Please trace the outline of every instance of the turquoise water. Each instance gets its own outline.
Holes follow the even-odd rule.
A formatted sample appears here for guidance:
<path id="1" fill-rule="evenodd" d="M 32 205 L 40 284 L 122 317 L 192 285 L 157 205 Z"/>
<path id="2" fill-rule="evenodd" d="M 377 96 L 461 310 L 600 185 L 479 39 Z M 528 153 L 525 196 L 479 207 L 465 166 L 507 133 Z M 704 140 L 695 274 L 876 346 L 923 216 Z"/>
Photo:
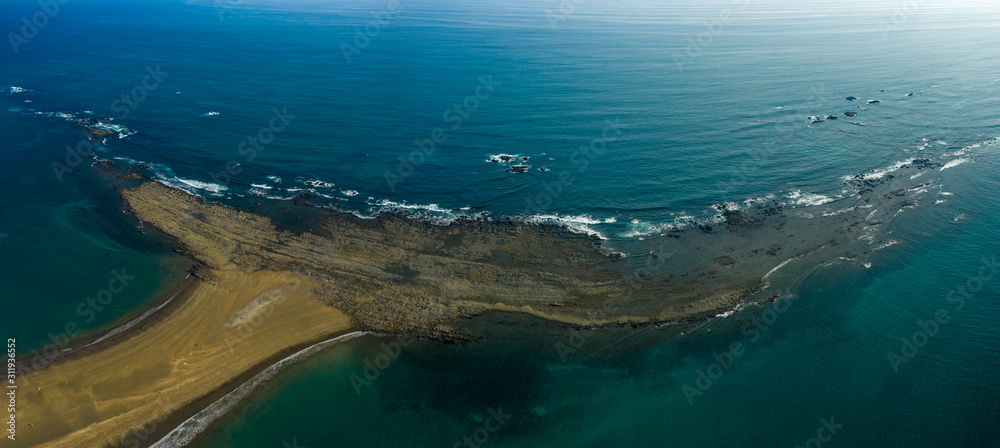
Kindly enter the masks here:
<path id="1" fill-rule="evenodd" d="M 301 191 L 312 190 L 314 202 L 364 214 L 401 210 L 434 220 L 484 213 L 566 225 L 607 238 L 607 244 L 631 253 L 672 225 L 713 219 L 713 205 L 772 195 L 800 215 L 851 205 L 846 178 L 924 156 L 951 165 L 924 175 L 937 182 L 929 205 L 896 213 L 881 235 L 900 242 L 858 262 L 833 264 L 778 288 L 795 299 L 756 339 L 766 307 L 751 307 L 696 328 L 645 329 L 631 334 L 594 335 L 563 361 L 556 346 L 571 335 L 556 326 L 455 346 L 415 342 L 358 396 L 349 381 L 384 342 L 372 336 L 344 343 L 287 370 L 206 432 L 194 446 L 401 446 L 451 445 L 485 425 L 492 407 L 512 415 L 482 446 L 805 446 L 829 417 L 844 426 L 827 444 L 846 446 L 995 446 L 1000 415 L 997 282 L 988 280 L 961 311 L 946 299 L 954 285 L 978 273 L 981 258 L 998 255 L 996 144 L 983 144 L 1000 136 L 996 34 L 1000 9 L 988 2 L 944 3 L 849 2 L 807 7 L 791 2 L 581 2 L 561 14 L 559 2 L 231 2 L 111 1 L 67 2 L 28 43 L 0 52 L 0 84 L 28 90 L 1 94 L 0 186 L 0 251 L 4 333 L 21 340 L 20 353 L 41 348 L 70 321 L 95 332 L 135 314 L 183 274 L 172 270 L 180 258 L 145 237 L 121 213 L 113 193 L 85 167 L 57 176 L 51 163 L 66 163 L 66 146 L 82 141 L 75 119 L 110 117 L 136 134 L 102 141 L 96 157 L 151 165 L 160 180 L 223 203 L 280 207 Z M 941 307 L 953 318 L 896 373 L 887 356 Z M 123 268 L 137 279 L 90 321 L 76 309 Z M 690 388 L 732 342 L 744 342 L 746 351 L 689 405 Z M 0 5 L 0 24 L 17 33 L 21 17 L 37 13 L 38 3 L 16 0 Z M 529 157 L 527 173 L 515 174 L 487 158 L 503 153 Z M 363 46 L 353 40 L 374 15 L 382 17 L 377 35 Z M 448 135 L 433 151 L 417 149 L 438 127 Z M 252 154 L 242 142 L 275 137 Z M 141 94 L 142 100 L 124 110 L 121 95 Z M 807 117 L 831 114 L 841 118 L 813 124 Z M 356 46 L 348 64 L 341 43 Z"/>
<path id="2" fill-rule="evenodd" d="M 68 174 L 62 183 L 57 182 L 49 165 L 65 145 L 77 143 L 82 137 L 68 126 L 4 112 L 6 134 L 2 144 L 3 158 L 0 164 L 0 184 L 6 192 L 0 199 L 0 283 L 3 287 L 3 307 L 2 327 L 5 335 L 17 340 L 20 360 L 43 362 L 71 344 L 67 338 L 69 334 L 88 335 L 116 324 L 146 308 L 185 274 L 178 270 L 179 257 L 169 249 L 144 239 L 124 218 L 116 195 L 94 177 L 85 163 L 81 171 Z"/>

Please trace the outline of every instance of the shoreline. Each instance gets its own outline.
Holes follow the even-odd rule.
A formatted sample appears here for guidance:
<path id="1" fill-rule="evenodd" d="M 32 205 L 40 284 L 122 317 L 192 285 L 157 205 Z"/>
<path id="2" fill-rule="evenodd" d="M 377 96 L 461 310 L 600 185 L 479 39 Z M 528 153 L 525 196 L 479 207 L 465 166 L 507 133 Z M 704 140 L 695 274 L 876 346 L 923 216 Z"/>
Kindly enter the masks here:
<path id="1" fill-rule="evenodd" d="M 444 227 L 390 214 L 363 221 L 350 214 L 324 210 L 315 228 L 300 233 L 282 229 L 270 218 L 216 203 L 152 180 L 119 189 L 129 212 L 137 219 L 173 238 L 184 254 L 214 269 L 290 271 L 317 278 L 319 299 L 351 316 L 361 329 L 386 333 L 412 332 L 431 338 L 463 337 L 452 330 L 450 322 L 492 310 L 524 312 L 551 320 L 582 325 L 649 324 L 678 321 L 712 312 L 726 312 L 760 290 L 760 265 L 741 273 L 732 268 L 718 270 L 718 262 L 690 263 L 673 273 L 661 258 L 661 272 L 650 271 L 656 278 L 629 278 L 636 262 L 616 252 L 609 253 L 599 241 L 552 226 L 502 221 L 458 221 Z M 618 309 L 605 309 L 608 301 L 618 302 Z"/>
<path id="2" fill-rule="evenodd" d="M 182 422 L 199 411 L 207 404 L 281 359 L 303 348 L 353 330 L 348 318 L 338 311 L 317 302 L 312 296 L 309 280 L 290 273 L 272 272 L 243 273 L 208 270 L 202 277 L 211 277 L 218 285 L 194 275 L 166 296 L 172 300 L 139 324 L 50 364 L 47 369 L 32 372 L 24 377 L 26 386 L 18 417 L 24 425 L 14 446 L 72 447 L 111 444 L 129 446 L 149 445 L 154 435 L 171 431 L 169 424 Z M 254 323 L 226 326 L 249 315 Z M 230 282 L 232 290 L 223 286 Z"/>
<path id="3" fill-rule="evenodd" d="M 26 378 L 32 373 L 43 371 L 64 362 L 73 360 L 124 342 L 150 325 L 154 325 L 166 317 L 174 310 L 183 306 L 190 297 L 191 289 L 197 286 L 198 278 L 191 272 L 200 268 L 196 262 L 187 259 L 179 263 L 179 266 L 188 266 L 184 271 L 192 274 L 187 277 L 182 278 L 172 287 L 158 294 L 156 300 L 148 306 L 125 315 L 120 319 L 101 328 L 74 336 L 71 340 L 72 345 L 59 351 L 53 359 L 46 360 L 40 368 L 30 365 L 34 358 L 16 363 L 18 374 L 21 378 Z M 114 331 L 124 327 L 133 321 L 137 322 L 113 335 Z M 39 349 L 32 349 L 33 352 L 44 349 L 45 345 Z"/>
<path id="4" fill-rule="evenodd" d="M 327 335 L 312 341 L 288 348 L 255 365 L 207 394 L 156 421 L 157 423 L 153 429 L 143 434 L 135 434 L 138 429 L 125 436 L 121 442 L 127 442 L 131 439 L 140 441 L 138 446 L 149 447 L 158 442 L 179 426 L 206 408 L 265 370 L 269 367 L 294 354 L 307 348 L 331 339 L 350 334 L 357 330 L 347 330 Z M 256 390 L 239 401 L 243 402 L 254 394 Z M 218 419 L 212 421 L 213 425 Z"/>
<path id="5" fill-rule="evenodd" d="M 225 384 L 163 419 L 168 425 L 150 432 L 145 440 L 150 442 L 142 446 L 154 447 L 161 442 L 168 436 L 176 431 L 203 412 L 208 411 L 219 402 L 229 397 L 250 382 L 270 369 L 298 354 L 324 344 L 329 344 L 318 348 L 313 352 L 291 361 L 280 367 L 268 378 L 253 386 L 242 396 L 233 401 L 230 407 L 207 422 L 203 428 L 197 431 L 186 441 L 176 445 L 163 445 L 171 447 L 179 447 L 186 446 L 195 440 L 220 419 L 231 413 L 243 402 L 252 397 L 263 383 L 280 375 L 290 365 L 307 360 L 322 351 L 342 342 L 373 334 L 368 332 L 353 330 L 328 335 L 316 341 L 289 348 L 254 366 Z"/>

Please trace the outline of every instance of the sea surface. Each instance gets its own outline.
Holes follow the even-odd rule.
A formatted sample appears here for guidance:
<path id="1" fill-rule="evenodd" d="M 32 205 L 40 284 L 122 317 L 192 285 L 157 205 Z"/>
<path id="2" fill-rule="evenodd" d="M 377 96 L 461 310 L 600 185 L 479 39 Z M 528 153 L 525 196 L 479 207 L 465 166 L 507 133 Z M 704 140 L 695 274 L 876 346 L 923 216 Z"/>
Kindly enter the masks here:
<path id="1" fill-rule="evenodd" d="M 367 447 L 454 446 L 466 437 L 481 447 L 623 446 L 762 447 L 767 446 L 1000 447 L 1000 237 L 1000 6 L 993 1 L 846 1 L 809 4 L 789 1 L 444 1 L 72 0 L 47 13 L 36 1 L 7 0 L 0 4 L 0 125 L 0 307 L 1 337 L 17 339 L 19 357 L 42 356 L 75 344 L 63 334 L 98 335 L 139 315 L 185 276 L 183 259 L 123 215 L 119 199 L 89 167 L 94 158 L 150 167 L 157 180 L 222 203 L 263 211 L 292 207 L 294 196 L 308 192 L 311 203 L 367 216 L 396 211 L 443 224 L 461 216 L 561 224 L 633 256 L 666 232 L 720 223 L 720 208 L 778 200 L 799 220 L 857 207 L 852 178 L 875 179 L 905 172 L 914 159 L 935 162 L 913 181 L 930 184 L 915 192 L 923 205 L 890 210 L 871 241 L 888 241 L 856 260 L 827 260 L 771 287 L 784 292 L 784 300 L 742 308 L 697 325 L 583 333 L 508 315 L 502 335 L 454 346 L 414 340 L 367 382 L 365 368 L 399 340 L 370 334 L 335 344 L 286 368 L 206 428 L 190 447 Z M 95 120 L 114 133 L 90 144 L 77 120 Z M 45 26 L 24 28 L 23 16 Z M 128 283 L 111 293 L 112 279 Z"/>

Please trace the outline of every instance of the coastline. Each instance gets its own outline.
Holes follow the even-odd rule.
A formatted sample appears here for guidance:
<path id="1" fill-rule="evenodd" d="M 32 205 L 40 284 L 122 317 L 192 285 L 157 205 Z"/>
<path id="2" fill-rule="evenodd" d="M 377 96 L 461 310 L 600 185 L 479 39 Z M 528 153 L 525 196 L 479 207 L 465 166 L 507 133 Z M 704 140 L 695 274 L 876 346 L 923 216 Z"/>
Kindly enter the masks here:
<path id="1" fill-rule="evenodd" d="M 148 441 L 156 441 L 149 447 L 179 447 L 188 445 L 217 420 L 230 412 L 243 401 L 254 394 L 259 386 L 279 375 L 290 365 L 306 360 L 318 353 L 339 343 L 371 334 L 367 332 L 353 331 L 329 335 L 314 343 L 307 343 L 300 347 L 291 347 L 269 359 L 253 367 L 224 385 L 164 419 L 164 423 L 169 423 L 158 430 L 154 430 L 144 434 L 137 434 L 134 439 L 143 444 Z M 187 424 L 200 417 L 204 419 L 199 427 L 189 428 Z M 206 413 L 213 414 L 208 416 L 201 416 Z"/>
<path id="2" fill-rule="evenodd" d="M 359 329 L 385 333 L 413 332 L 425 337 L 449 339 L 462 338 L 449 324 L 455 320 L 475 316 L 491 310 L 524 312 L 552 320 L 579 325 L 650 324 L 676 322 L 707 313 L 728 311 L 761 290 L 762 265 L 742 271 L 730 266 L 723 270 L 710 258 L 672 267 L 660 258 L 660 270 L 636 273 L 633 264 L 622 253 L 610 252 L 596 240 L 552 226 L 503 221 L 462 220 L 443 227 L 396 215 L 382 215 L 373 220 L 362 220 L 350 214 L 328 211 L 316 228 L 298 233 L 280 228 L 270 218 L 211 202 L 157 182 L 151 181 L 119 189 L 130 213 L 145 224 L 173 237 L 186 255 L 214 269 L 250 272 L 262 270 L 295 272 L 316 279 L 319 300 L 350 315 Z M 670 239 L 671 245 L 680 247 L 685 243 Z M 692 244 L 701 244 L 699 239 L 689 238 Z"/>
<path id="3" fill-rule="evenodd" d="M 800 219 L 764 203 L 755 214 L 728 210 L 721 228 L 671 234 L 658 239 L 659 246 L 640 257 L 610 251 L 599 241 L 558 227 L 505 220 L 460 220 L 443 227 L 391 213 L 366 220 L 346 213 L 323 210 L 306 230 L 288 230 L 268 217 L 219 204 L 154 181 L 132 168 L 123 173 L 110 163 L 95 165 L 117 185 L 127 213 L 196 264 L 193 274 L 141 315 L 154 311 L 138 324 L 111 335 L 121 325 L 96 335 L 56 361 L 58 368 L 36 372 L 29 379 L 56 391 L 54 397 L 34 396 L 45 405 L 34 421 L 60 426 L 43 434 L 29 426 L 23 437 L 38 446 L 77 446 L 84 442 L 148 446 L 238 387 L 300 350 L 352 331 L 416 335 L 423 338 L 451 341 L 488 336 L 496 329 L 480 327 L 472 331 L 460 323 L 496 312 L 528 315 L 568 327 L 642 327 L 703 321 L 729 312 L 748 302 L 772 299 L 778 294 L 769 284 L 784 285 L 806 268 L 829 259 L 858 260 L 871 251 L 853 229 L 872 219 L 865 204 L 872 198 L 901 204 L 907 195 L 875 193 L 858 199 L 848 212 Z M 275 303 L 273 291 L 286 287 L 294 288 L 294 307 L 285 318 L 265 318 L 269 330 L 255 329 L 225 348 L 237 361 L 219 351 L 219 335 L 255 320 Z M 192 377 L 185 366 L 196 357 L 203 369 Z M 186 352 L 170 351 L 170 343 L 180 343 Z M 31 425 L 31 409 L 20 419 Z M 896 182 L 871 187 L 896 188 Z M 866 240 L 874 248 L 881 240 Z M 763 240 L 775 243 L 758 248 Z M 863 238 L 873 234 L 868 225 Z"/>
<path id="4" fill-rule="evenodd" d="M 168 432 L 160 426 L 186 419 L 207 401 L 298 349 L 352 330 L 349 319 L 338 311 L 320 304 L 311 297 L 308 281 L 292 274 L 267 272 L 247 274 L 209 271 L 220 285 L 198 279 L 189 293 L 166 313 L 161 313 L 156 323 L 147 323 L 94 346 L 93 350 L 60 360 L 49 369 L 31 373 L 27 382 L 32 390 L 24 392 L 24 405 L 18 418 L 24 423 L 15 446 L 92 446 L 109 444 L 140 445 L 151 443 L 156 432 Z M 224 327 L 235 316 L 245 316 L 248 310 L 256 323 L 254 327 Z M 261 305 L 258 299 L 265 293 L 280 289 L 283 294 Z M 232 290 L 221 287 L 223 280 L 234 285 Z M 185 331 L 176 331 L 178 326 L 186 326 Z M 247 330 L 237 335 L 235 328 Z"/>
<path id="5" fill-rule="evenodd" d="M 35 357 L 17 363 L 19 375 L 23 378 L 34 372 L 44 370 L 52 366 L 97 352 L 126 340 L 140 332 L 146 327 L 157 323 L 176 309 L 183 306 L 190 297 L 191 289 L 197 285 L 199 279 L 192 274 L 177 281 L 174 286 L 158 294 L 156 299 L 146 307 L 132 312 L 124 316 L 117 321 L 97 329 L 73 336 L 70 341 L 73 345 L 62 349 L 52 359 L 45 359 L 38 365 L 34 365 Z M 197 268 L 197 264 L 185 259 L 180 266 L 188 266 L 184 271 L 190 273 Z M 45 356 L 41 352 L 39 356 Z"/>

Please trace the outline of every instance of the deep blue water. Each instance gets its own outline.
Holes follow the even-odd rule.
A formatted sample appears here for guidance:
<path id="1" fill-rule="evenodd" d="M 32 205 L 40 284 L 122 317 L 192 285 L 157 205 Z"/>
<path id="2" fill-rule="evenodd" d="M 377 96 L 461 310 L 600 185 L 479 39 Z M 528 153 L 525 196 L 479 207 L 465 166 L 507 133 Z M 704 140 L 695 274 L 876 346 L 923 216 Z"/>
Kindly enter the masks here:
<path id="1" fill-rule="evenodd" d="M 487 444 L 499 446 L 804 446 L 828 416 L 846 426 L 829 444 L 852 446 L 998 446 L 1000 355 L 996 348 L 999 287 L 989 281 L 961 311 L 945 300 L 952 286 L 977 273 L 981 258 L 997 255 L 997 154 L 992 140 L 1000 135 L 997 27 L 1000 9 L 988 2 L 865 2 L 807 5 L 790 2 L 582 2 L 563 15 L 559 2 L 406 2 L 72 1 L 66 4 L 26 43 L 0 50 L 0 88 L 19 87 L 28 91 L 1 94 L 0 253 L 4 333 L 19 339 L 22 353 L 41 347 L 70 321 L 95 332 L 139 312 L 183 274 L 172 271 L 180 258 L 137 233 L 121 215 L 115 197 L 85 167 L 57 176 L 52 163 L 67 163 L 66 148 L 83 140 L 74 119 L 111 117 L 137 134 L 106 139 L 96 156 L 151 164 L 163 181 L 219 201 L 290 197 L 309 188 L 321 203 L 366 214 L 404 209 L 439 221 L 462 213 L 564 222 L 578 230 L 599 233 L 615 248 L 661 233 L 667 224 L 713 217 L 715 204 L 773 195 L 806 214 L 813 203 L 849 201 L 844 178 L 919 157 L 969 161 L 933 173 L 942 203 L 900 214 L 886 231 L 904 242 L 871 256 L 871 268 L 841 265 L 816 271 L 794 287 L 796 302 L 705 394 L 689 405 L 684 392 L 722 347 L 745 339 L 744 325 L 764 310 L 749 309 L 681 336 L 648 330 L 607 351 L 591 346 L 562 363 L 551 338 L 530 336 L 450 347 L 420 343 L 411 348 L 359 397 L 348 380 L 379 347 L 375 338 L 356 339 L 293 368 L 205 434 L 198 446 L 278 446 L 295 438 L 301 446 L 448 446 L 478 428 L 489 407 L 501 406 L 515 415 Z M 886 356 L 940 307 L 954 312 L 953 320 L 896 374 Z M 77 306 L 100 291 L 121 267 L 138 278 L 89 322 Z M 21 31 L 20 18 L 40 12 L 37 2 L 11 0 L 0 6 L 3 33 Z M 529 172 L 517 175 L 486 159 L 502 153 L 528 157 Z M 375 15 L 382 21 L 370 41 L 354 40 Z M 268 139 L 272 122 L 283 128 L 251 153 L 247 137 Z M 446 136 L 430 151 L 417 148 L 438 129 Z M 813 124 L 807 117 L 830 114 L 841 118 Z M 143 97 L 128 108 L 121 95 Z M 343 45 L 355 46 L 348 63 Z"/>

